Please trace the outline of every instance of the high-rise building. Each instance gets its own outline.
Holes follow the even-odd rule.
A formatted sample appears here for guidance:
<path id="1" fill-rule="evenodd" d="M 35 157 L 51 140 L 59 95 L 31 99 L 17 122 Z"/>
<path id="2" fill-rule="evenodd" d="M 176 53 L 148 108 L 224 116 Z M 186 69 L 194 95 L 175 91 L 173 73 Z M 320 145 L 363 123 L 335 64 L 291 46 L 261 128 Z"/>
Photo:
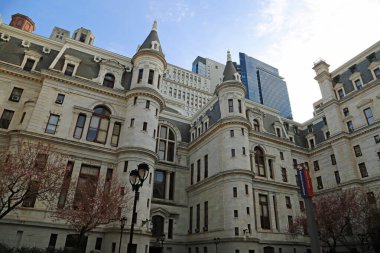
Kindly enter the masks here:
<path id="1" fill-rule="evenodd" d="M 223 77 L 223 73 L 225 65 L 210 59 L 199 56 L 193 61 L 192 66 L 192 72 L 196 73 L 206 78 L 210 79 L 210 87 L 212 92 L 215 90 L 216 86 L 220 84 L 222 81 Z"/>
<path id="2" fill-rule="evenodd" d="M 292 112 L 286 83 L 280 75 L 278 69 L 247 55 L 244 53 L 239 53 L 241 79 L 247 90 L 246 98 L 278 110 L 283 117 L 292 119 Z"/>
<path id="3" fill-rule="evenodd" d="M 288 252 L 310 252 L 310 237 L 306 235 L 295 236 L 288 231 L 294 219 L 304 213 L 305 203 L 298 190 L 296 164 L 310 164 L 310 174 L 315 197 L 336 191 L 357 187 L 366 192 L 373 202 L 379 204 L 380 178 L 380 41 L 331 72 L 325 60 L 315 63 L 314 68 L 322 96 L 314 105 L 314 117 L 304 123 L 299 123 L 282 116 L 277 111 L 245 98 L 248 90 L 241 81 L 239 71 L 228 53 L 220 84 L 213 91 L 210 87 L 210 79 L 166 62 L 156 23 L 136 53 L 130 57 L 117 54 L 94 46 L 94 33 L 81 27 L 70 38 L 70 32 L 56 27 L 48 39 L 17 25 L 0 24 L 0 150 L 15 150 L 19 140 L 46 142 L 65 157 L 68 184 L 62 183 L 60 196 L 50 209 L 45 208 L 43 200 L 31 195 L 15 209 L 0 219 L 0 242 L 13 247 L 70 248 L 76 231 L 62 220 L 51 218 L 50 214 L 60 208 L 74 206 L 74 201 L 70 197 L 82 193 L 79 182 L 89 180 L 99 182 L 98 188 L 115 179 L 126 186 L 119 193 L 125 197 L 126 208 L 121 208 L 116 221 L 100 226 L 86 234 L 85 253 L 96 252 L 109 253 L 126 252 L 133 220 L 134 227 L 133 247 L 135 253 L 232 252 L 259 253 Z M 149 165 L 149 176 L 140 189 L 136 212 L 132 220 L 130 174 L 141 162 Z M 359 240 L 355 237 L 350 245 L 353 251 L 361 250 Z M 128 219 L 122 232 L 119 220 L 122 216 Z M 264 67 L 257 66 L 261 78 L 265 80 Z M 0 191 L 1 201 L 9 196 Z M 35 164 L 43 167 L 43 162 L 37 160 Z"/>

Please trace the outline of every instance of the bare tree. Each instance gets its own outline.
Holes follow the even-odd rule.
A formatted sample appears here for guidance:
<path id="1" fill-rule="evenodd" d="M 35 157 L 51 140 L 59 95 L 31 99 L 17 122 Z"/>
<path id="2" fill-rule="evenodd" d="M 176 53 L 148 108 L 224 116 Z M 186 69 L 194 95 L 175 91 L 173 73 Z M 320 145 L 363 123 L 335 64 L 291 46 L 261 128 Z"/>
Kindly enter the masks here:
<path id="1" fill-rule="evenodd" d="M 37 199 L 44 203 L 48 203 L 55 200 L 59 191 L 61 184 L 61 179 L 65 172 L 65 157 L 54 151 L 52 145 L 43 142 L 19 141 L 16 146 L 13 146 L 13 150 L 9 149 L 0 151 L 0 219 L 4 218 L 7 214 L 16 209 L 18 206 L 33 207 Z"/>

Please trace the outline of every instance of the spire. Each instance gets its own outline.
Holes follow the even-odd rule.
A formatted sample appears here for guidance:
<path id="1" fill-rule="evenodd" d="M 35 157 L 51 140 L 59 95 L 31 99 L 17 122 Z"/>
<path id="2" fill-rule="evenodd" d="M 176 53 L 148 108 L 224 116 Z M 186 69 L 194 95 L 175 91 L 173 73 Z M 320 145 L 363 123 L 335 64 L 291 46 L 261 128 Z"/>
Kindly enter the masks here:
<path id="1" fill-rule="evenodd" d="M 152 29 L 147 37 L 140 47 L 139 46 L 138 51 L 143 51 L 147 50 L 155 52 L 159 54 L 164 57 L 164 56 L 160 42 L 157 31 L 157 21 L 154 21 L 152 27 Z"/>
<path id="2" fill-rule="evenodd" d="M 229 50 L 227 52 L 227 61 L 223 74 L 223 82 L 228 81 L 234 80 L 235 81 L 237 80 L 236 77 L 237 72 L 235 67 L 231 59 L 231 54 Z M 239 79 L 238 81 L 240 81 Z"/>
<path id="3" fill-rule="evenodd" d="M 157 31 L 157 22 L 155 19 L 152 26 L 152 30 Z"/>

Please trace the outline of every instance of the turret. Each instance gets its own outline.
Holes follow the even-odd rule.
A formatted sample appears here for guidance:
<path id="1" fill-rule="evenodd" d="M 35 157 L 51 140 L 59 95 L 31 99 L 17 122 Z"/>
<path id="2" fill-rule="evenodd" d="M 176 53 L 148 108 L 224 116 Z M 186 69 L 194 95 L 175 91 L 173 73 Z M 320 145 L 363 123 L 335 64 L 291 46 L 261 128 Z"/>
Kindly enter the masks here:
<path id="1" fill-rule="evenodd" d="M 221 110 L 221 114 L 222 118 L 224 117 L 239 116 L 245 118 L 245 100 L 246 88 L 242 83 L 239 74 L 235 68 L 231 59 L 231 55 L 229 51 L 227 53 L 227 61 L 226 66 L 223 73 L 223 82 L 217 86 L 216 91 L 217 96 L 218 94 Z"/>
<path id="2" fill-rule="evenodd" d="M 325 103 L 335 98 L 332 82 L 331 76 L 329 70 L 329 66 L 325 61 L 321 59 L 315 63 L 313 69 L 315 70 L 316 74 L 315 80 L 317 80 L 319 84 L 320 89 L 322 96 L 323 102 Z"/>
<path id="3" fill-rule="evenodd" d="M 13 15 L 12 14 L 12 19 L 10 23 L 10 26 L 23 30 L 29 32 L 33 32 L 35 29 L 35 23 L 28 17 L 24 15 L 18 13 Z"/>

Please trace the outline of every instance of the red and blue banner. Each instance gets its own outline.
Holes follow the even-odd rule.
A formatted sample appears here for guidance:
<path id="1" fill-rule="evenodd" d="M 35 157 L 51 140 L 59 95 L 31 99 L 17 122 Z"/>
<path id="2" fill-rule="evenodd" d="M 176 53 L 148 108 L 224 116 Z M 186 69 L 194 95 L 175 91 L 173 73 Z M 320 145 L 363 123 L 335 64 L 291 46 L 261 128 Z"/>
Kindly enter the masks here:
<path id="1" fill-rule="evenodd" d="M 305 198 L 311 198 L 313 195 L 313 191 L 312 184 L 309 172 L 309 170 L 305 164 L 303 163 L 297 165 L 297 173 L 299 181 L 301 196 Z"/>

